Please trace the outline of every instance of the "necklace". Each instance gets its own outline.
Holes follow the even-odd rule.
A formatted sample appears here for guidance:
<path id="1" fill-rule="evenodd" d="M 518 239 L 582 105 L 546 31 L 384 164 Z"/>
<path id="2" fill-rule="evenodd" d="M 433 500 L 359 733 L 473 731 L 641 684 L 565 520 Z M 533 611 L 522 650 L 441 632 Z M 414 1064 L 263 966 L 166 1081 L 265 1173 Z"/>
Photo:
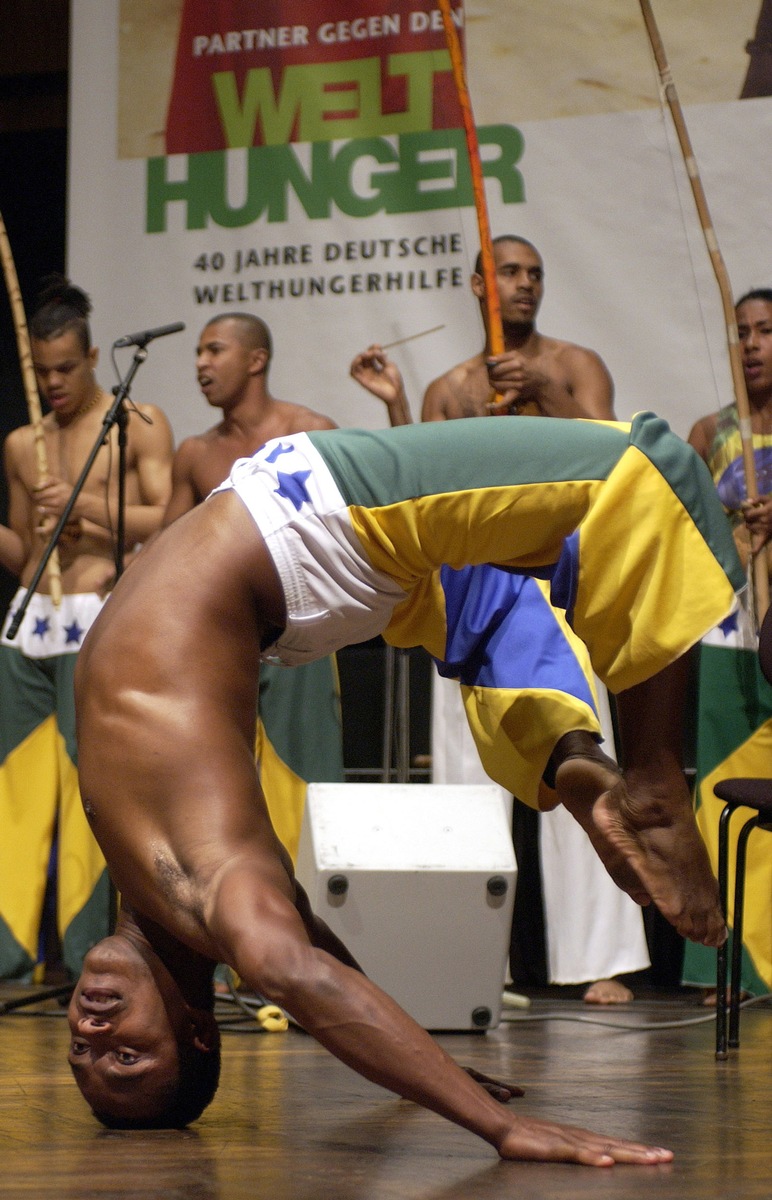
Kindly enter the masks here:
<path id="1" fill-rule="evenodd" d="M 88 412 L 94 408 L 103 395 L 101 387 L 97 386 L 94 396 L 73 413 L 70 418 L 70 424 L 79 419 Z"/>
<path id="2" fill-rule="evenodd" d="M 67 482 L 71 483 L 67 451 L 67 443 L 69 439 L 65 437 L 67 430 L 71 428 L 87 413 L 93 409 L 104 395 L 102 389 L 97 386 L 94 396 L 68 417 L 70 418 L 65 425 L 57 423 L 57 454 L 59 465 L 60 477 Z"/>

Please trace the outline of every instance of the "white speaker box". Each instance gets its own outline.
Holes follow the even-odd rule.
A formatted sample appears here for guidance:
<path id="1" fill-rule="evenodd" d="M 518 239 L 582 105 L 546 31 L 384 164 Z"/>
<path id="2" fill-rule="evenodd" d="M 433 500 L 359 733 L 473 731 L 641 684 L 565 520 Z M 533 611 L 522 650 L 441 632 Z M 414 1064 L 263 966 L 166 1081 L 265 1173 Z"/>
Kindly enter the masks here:
<path id="1" fill-rule="evenodd" d="M 511 808 L 496 785 L 348 784 L 309 784 L 299 846 L 297 876 L 309 895 L 312 906 L 347 946 L 369 977 L 391 995 L 422 1027 L 432 1030 L 485 1029 L 499 1024 L 502 991 L 510 939 L 516 869 L 511 832 Z"/>

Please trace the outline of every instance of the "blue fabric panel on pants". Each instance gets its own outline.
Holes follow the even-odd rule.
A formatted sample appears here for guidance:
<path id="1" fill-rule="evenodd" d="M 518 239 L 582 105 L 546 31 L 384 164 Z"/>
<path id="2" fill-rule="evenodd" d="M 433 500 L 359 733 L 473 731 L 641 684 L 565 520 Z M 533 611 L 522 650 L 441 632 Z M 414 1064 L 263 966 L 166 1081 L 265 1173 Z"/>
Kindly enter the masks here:
<path id="1" fill-rule="evenodd" d="M 442 568 L 441 578 L 446 600 L 447 634 L 445 661 L 437 663 L 440 674 L 457 679 L 464 685 L 511 689 L 524 688 L 562 691 L 577 697 L 594 709 L 594 700 L 585 675 L 542 591 L 530 576 L 484 565 L 456 570 Z"/>

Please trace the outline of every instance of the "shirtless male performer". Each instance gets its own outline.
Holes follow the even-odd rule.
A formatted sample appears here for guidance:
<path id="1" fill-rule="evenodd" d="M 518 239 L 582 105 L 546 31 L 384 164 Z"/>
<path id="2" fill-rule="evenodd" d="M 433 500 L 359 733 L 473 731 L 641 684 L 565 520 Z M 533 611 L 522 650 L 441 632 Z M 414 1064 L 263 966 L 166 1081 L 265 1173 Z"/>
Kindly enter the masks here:
<path id="1" fill-rule="evenodd" d="M 551 775 L 549 759 L 560 738 L 568 736 L 590 754 L 602 731 L 596 715 L 606 696 L 595 697 L 596 684 L 584 651 L 545 600 L 545 584 L 485 565 L 460 575 L 445 570 L 441 577 L 448 594 L 448 644 L 432 686 L 435 780 L 441 782 L 475 782 L 482 778 L 479 761 L 471 748 L 456 678 L 464 688 L 476 685 L 475 665 L 480 662 L 481 611 L 490 603 L 498 684 L 506 692 L 511 721 L 516 720 L 517 702 L 530 707 L 538 693 L 543 744 L 532 756 L 534 782 L 524 776 L 514 796 L 528 805 L 530 790 Z M 515 838 L 521 861 L 512 937 L 512 968 L 515 979 L 525 963 L 545 961 L 547 983 L 584 985 L 583 1000 L 589 1004 L 620 1004 L 633 1000 L 633 992 L 617 976 L 650 966 L 642 915 L 610 882 L 581 831 L 560 808 L 546 818 L 526 811 L 515 801 Z M 613 382 L 604 362 L 593 350 L 539 333 L 535 323 L 544 293 L 544 265 L 537 248 L 518 235 L 501 235 L 492 242 L 506 350 L 491 359 L 482 351 L 432 382 L 423 396 L 422 421 L 528 414 L 613 420 Z M 350 375 L 385 404 L 392 425 L 409 424 L 412 418 L 400 370 L 375 344 L 352 360 Z M 471 282 L 485 324 L 484 285 L 479 254 Z M 544 914 L 544 937 L 533 937 L 529 918 L 535 903 Z M 542 652 L 522 661 L 523 637 L 532 645 L 538 640 Z M 577 902 L 568 909 L 562 904 L 563 894 L 576 892 Z M 508 605 L 505 640 L 500 612 Z"/>
<path id="2" fill-rule="evenodd" d="M 107 876 L 102 858 L 84 819 L 78 789 L 72 678 L 81 643 L 114 580 L 118 490 L 118 431 L 115 427 L 98 454 L 58 545 L 63 596 L 58 608 L 52 601 L 48 571 L 43 575 L 14 640 L 0 638 L 0 924 L 0 977 L 25 977 L 36 964 L 41 916 L 53 830 L 58 837 L 58 924 L 65 966 L 77 976 L 85 950 L 109 929 Z M 39 480 L 33 426 L 26 425 L 11 432 L 5 441 L 4 458 L 9 498 L 9 529 L 0 540 L 5 565 L 19 575 L 21 587 L 10 607 L 9 622 L 25 592 L 97 437 L 114 397 L 100 387 L 95 374 L 98 356 L 89 328 L 90 299 L 62 276 L 53 276 L 47 283 L 30 321 L 32 359 L 39 389 L 49 410 L 42 419 L 48 466 L 48 478 Z M 167 417 L 155 406 L 139 403 L 128 411 L 125 540 L 128 550 L 158 530 L 170 492 L 172 437 Z"/>
<path id="3" fill-rule="evenodd" d="M 172 472 L 172 495 L 162 522 L 167 525 L 202 501 L 227 475 L 237 458 L 250 456 L 268 439 L 310 430 L 335 428 L 335 422 L 305 406 L 276 399 L 269 391 L 268 373 L 272 355 L 272 341 L 267 325 L 253 314 L 228 312 L 209 320 L 201 333 L 196 351 L 196 374 L 200 388 L 210 407 L 222 409 L 222 420 L 205 433 L 184 439 L 175 453 Z"/>
<path id="4" fill-rule="evenodd" d="M 707 464 L 724 507 L 741 559 L 747 568 L 749 553 L 765 555 L 769 574 L 772 579 L 772 299 L 772 288 L 757 288 L 737 299 L 735 313 L 750 414 L 749 424 L 755 464 L 757 495 L 752 501 L 747 498 L 743 440 L 747 435 L 736 402 L 698 419 L 687 439 Z M 732 774 L 765 775 L 772 742 L 772 696 L 750 648 L 754 643 L 752 631 L 741 627 L 719 629 L 701 645 L 697 697 L 697 819 L 714 866 L 718 869 L 718 828 L 723 804 L 714 794 L 711 779 L 731 745 L 737 747 L 732 759 Z M 769 914 L 769 900 L 772 893 L 772 865 L 765 852 L 764 839 L 749 844 L 745 872 L 745 896 L 742 961 L 742 985 L 751 995 L 772 989 L 772 925 Z M 716 1000 L 715 977 L 710 956 L 686 946 L 682 980 L 705 989 L 703 1003 L 712 1008 Z M 719 741 L 718 731 L 724 730 L 727 710 L 742 714 L 743 725 L 732 733 L 737 742 Z"/>
<path id="5" fill-rule="evenodd" d="M 117 934 L 90 951 L 70 1005 L 70 1062 L 82 1092 L 96 1114 L 111 1124 L 182 1124 L 193 1119 L 190 1063 L 213 1058 L 216 1033 L 210 1012 L 213 963 L 228 962 L 249 987 L 282 1007 L 319 1042 L 366 1077 L 457 1122 L 491 1143 L 504 1158 L 564 1160 L 596 1165 L 669 1162 L 670 1152 L 512 1114 L 455 1064 L 400 1008 L 354 968 L 310 913 L 268 819 L 252 761 L 260 657 L 296 664 L 381 632 L 398 644 L 417 644 L 436 600 L 435 575 L 440 566 L 491 561 L 551 573 L 600 674 L 620 696 L 620 719 L 628 744 L 626 777 L 595 761 L 569 756 L 557 767 L 557 792 L 588 831 L 608 870 L 640 904 L 652 899 L 681 933 L 717 946 L 727 933 L 681 770 L 678 710 L 684 689 L 684 651 L 733 606 L 744 576 L 705 464 L 658 419 L 643 415 L 629 427 L 557 420 L 452 422 L 385 431 L 331 430 L 280 438 L 236 465 L 229 481 L 150 544 L 121 580 L 88 638 L 78 664 L 77 696 L 83 804 L 126 906 Z M 481 712 L 480 736 L 499 752 L 509 733 Z"/>
<path id="6" fill-rule="evenodd" d="M 519 412 L 549 416 L 613 419 L 613 382 L 602 359 L 591 349 L 544 335 L 536 329 L 536 318 L 544 290 L 544 267 L 540 254 L 529 241 L 514 235 L 501 235 L 492 241 L 505 345 L 505 352 L 490 356 L 483 350 L 446 372 L 428 386 L 423 400 L 421 420 L 425 422 Z M 412 417 L 397 367 L 385 360 L 379 346 L 372 346 L 352 362 L 351 376 L 383 400 L 388 407 L 391 426 L 410 424 Z M 479 299 L 484 317 L 484 283 L 479 255 L 471 281 L 472 292 Z"/>
<path id="7" fill-rule="evenodd" d="M 335 422 L 307 407 L 277 399 L 270 393 L 268 377 L 273 354 L 271 334 L 266 324 L 254 314 L 231 312 L 213 317 L 201 332 L 196 351 L 196 376 L 208 404 L 222 412 L 222 421 L 202 434 L 185 438 L 177 449 L 172 466 L 172 495 L 163 518 L 164 527 L 201 502 L 228 474 L 236 459 L 252 455 L 266 440 L 303 431 L 335 428 Z M 261 671 L 257 752 L 261 784 L 275 830 L 294 859 L 299 840 L 307 781 L 337 782 L 343 779 L 343 757 L 338 686 L 334 660 L 326 657 L 291 672 L 266 663 Z M 296 720 L 299 709 L 313 710 L 314 722 Z"/>

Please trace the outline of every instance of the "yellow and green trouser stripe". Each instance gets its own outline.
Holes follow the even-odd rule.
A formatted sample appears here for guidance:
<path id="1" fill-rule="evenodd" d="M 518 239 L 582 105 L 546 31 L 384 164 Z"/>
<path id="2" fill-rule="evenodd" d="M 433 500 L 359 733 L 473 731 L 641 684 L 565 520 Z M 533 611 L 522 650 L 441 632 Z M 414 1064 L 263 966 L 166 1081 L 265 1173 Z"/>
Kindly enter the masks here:
<path id="1" fill-rule="evenodd" d="M 21 644 L 40 643 L 40 657 L 26 653 L 5 639 L 0 648 L 0 978 L 28 978 L 38 961 L 41 917 L 49 872 L 56 877 L 56 918 L 65 966 L 76 976 L 86 951 L 109 931 L 109 883 L 104 861 L 83 813 L 78 784 L 73 685 L 77 651 L 89 621 L 78 617 L 79 597 L 64 597 L 61 611 L 54 610 L 47 597 L 35 596 L 20 632 Z"/>
<path id="2" fill-rule="evenodd" d="M 406 596 L 394 609 L 384 637 L 400 647 L 421 644 L 437 659 L 445 662 L 454 619 L 442 581 L 442 570 L 489 563 L 550 580 L 552 605 L 565 611 L 571 627 L 586 646 L 595 671 L 613 694 L 653 676 L 686 651 L 731 610 L 745 579 L 709 472 L 698 456 L 657 417 L 642 413 L 629 424 L 534 418 L 438 423 L 381 432 L 355 430 L 315 431 L 307 435 L 330 472 L 346 504 L 349 519 L 373 566 L 401 584 Z M 522 772 L 517 762 L 521 729 L 508 721 L 511 698 L 505 688 L 471 684 L 465 696 L 468 717 L 486 772 L 506 787 L 522 795 Z"/>

